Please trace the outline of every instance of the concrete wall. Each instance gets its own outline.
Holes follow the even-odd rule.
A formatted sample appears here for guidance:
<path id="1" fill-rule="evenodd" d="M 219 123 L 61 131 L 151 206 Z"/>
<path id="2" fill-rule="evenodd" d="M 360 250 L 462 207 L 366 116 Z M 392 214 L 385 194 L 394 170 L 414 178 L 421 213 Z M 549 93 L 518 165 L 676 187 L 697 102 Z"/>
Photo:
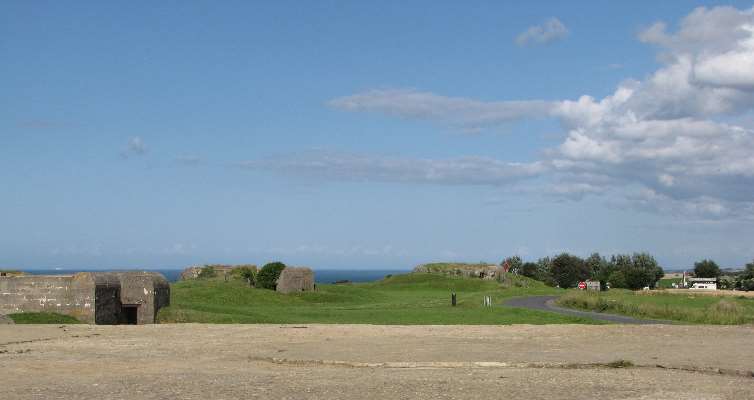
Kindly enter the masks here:
<path id="1" fill-rule="evenodd" d="M 31 275 L 8 277 L 0 277 L 0 314 L 6 314 L 24 312 L 53 312 L 72 316 L 86 323 L 107 324 L 125 323 L 122 305 L 137 305 L 137 324 L 154 324 L 158 309 L 170 304 L 170 285 L 161 274 L 148 272 L 133 272 L 103 273 L 97 272 L 63 276 L 49 276 Z"/>
<path id="2" fill-rule="evenodd" d="M 52 312 L 74 316 L 84 322 L 93 323 L 97 322 L 95 307 L 98 293 L 95 280 L 91 274 L 83 273 L 75 275 L 59 276 L 47 276 L 31 275 L 7 277 L 0 278 L 0 313 L 8 314 L 22 312 Z M 105 286 L 99 289 L 99 294 L 103 299 L 103 313 L 108 311 L 107 302 L 118 297 L 118 288 Z M 117 305 L 111 305 L 109 312 L 113 311 Z"/>
<path id="3" fill-rule="evenodd" d="M 449 263 L 442 267 L 438 267 L 437 264 L 423 264 L 418 266 L 413 269 L 413 272 L 418 273 L 427 273 L 478 278 L 490 280 L 499 280 L 503 275 L 504 271 L 503 267 L 496 265 L 472 264 L 465 264 L 461 263 L 453 264 Z"/>
<path id="4" fill-rule="evenodd" d="M 169 305 L 170 299 L 170 286 L 166 279 L 159 273 L 147 272 L 118 272 L 117 275 L 121 284 L 120 301 L 123 305 L 138 305 L 137 320 L 137 324 L 151 324 L 156 322 L 156 315 L 160 308 Z"/>
<path id="5" fill-rule="evenodd" d="M 281 273 L 277 282 L 276 291 L 283 293 L 289 293 L 307 291 L 314 291 L 314 274 L 312 270 L 308 268 L 294 267 L 286 267 Z"/>

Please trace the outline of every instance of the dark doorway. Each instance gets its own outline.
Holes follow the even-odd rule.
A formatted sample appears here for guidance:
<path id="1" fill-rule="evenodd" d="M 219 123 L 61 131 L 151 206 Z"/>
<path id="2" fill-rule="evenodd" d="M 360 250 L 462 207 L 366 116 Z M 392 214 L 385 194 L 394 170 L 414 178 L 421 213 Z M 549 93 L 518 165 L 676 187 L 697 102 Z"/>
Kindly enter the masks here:
<path id="1" fill-rule="evenodd" d="M 123 305 L 121 311 L 121 324 L 131 324 L 136 325 L 138 320 L 138 305 Z"/>

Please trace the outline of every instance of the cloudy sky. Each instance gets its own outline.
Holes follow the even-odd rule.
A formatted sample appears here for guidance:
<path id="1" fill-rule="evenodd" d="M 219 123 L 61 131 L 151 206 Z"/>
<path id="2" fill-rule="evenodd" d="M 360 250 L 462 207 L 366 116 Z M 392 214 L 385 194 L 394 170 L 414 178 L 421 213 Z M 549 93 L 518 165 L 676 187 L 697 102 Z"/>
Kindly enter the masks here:
<path id="1" fill-rule="evenodd" d="M 668 269 L 683 268 L 704 257 L 726 266 L 739 266 L 754 258 L 754 10 L 751 2 L 539 2 L 535 3 L 406 1 L 386 2 L 178 2 L 119 4 L 16 1 L 0 6 L 0 266 L 31 268 L 56 267 L 176 267 L 196 263 L 282 261 L 322 268 L 408 268 L 417 263 L 442 260 L 495 261 L 516 253 L 528 260 L 565 251 L 580 254 L 649 251 Z"/>

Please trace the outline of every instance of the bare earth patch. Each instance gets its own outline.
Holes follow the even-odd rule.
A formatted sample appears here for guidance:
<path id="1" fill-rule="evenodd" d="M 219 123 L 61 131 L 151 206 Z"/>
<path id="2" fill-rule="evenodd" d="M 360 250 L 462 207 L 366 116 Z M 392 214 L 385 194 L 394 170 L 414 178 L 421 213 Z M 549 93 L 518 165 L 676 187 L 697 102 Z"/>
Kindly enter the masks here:
<path id="1" fill-rule="evenodd" d="M 592 326 L 586 325 L 440 326 L 313 325 L 182 325 L 124 326 L 0 325 L 0 399 L 104 398 L 113 399 L 207 398 L 220 399 L 249 398 L 419 398 L 496 398 L 559 399 L 588 397 L 597 398 L 667 399 L 731 399 L 754 398 L 754 328 L 750 326 Z"/>

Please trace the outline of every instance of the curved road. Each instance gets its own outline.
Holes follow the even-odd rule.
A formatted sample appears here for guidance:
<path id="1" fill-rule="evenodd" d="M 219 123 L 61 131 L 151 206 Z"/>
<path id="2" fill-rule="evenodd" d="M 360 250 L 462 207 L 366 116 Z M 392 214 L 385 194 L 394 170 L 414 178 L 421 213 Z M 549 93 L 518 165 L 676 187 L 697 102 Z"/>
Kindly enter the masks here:
<path id="1" fill-rule="evenodd" d="M 564 315 L 588 318 L 623 324 L 667 324 L 671 322 L 667 321 L 640 319 L 626 316 L 585 311 L 581 311 L 555 306 L 554 301 L 560 296 L 531 296 L 529 297 L 514 298 L 505 302 L 504 305 L 512 307 L 517 307 L 545 311 L 553 312 Z"/>

